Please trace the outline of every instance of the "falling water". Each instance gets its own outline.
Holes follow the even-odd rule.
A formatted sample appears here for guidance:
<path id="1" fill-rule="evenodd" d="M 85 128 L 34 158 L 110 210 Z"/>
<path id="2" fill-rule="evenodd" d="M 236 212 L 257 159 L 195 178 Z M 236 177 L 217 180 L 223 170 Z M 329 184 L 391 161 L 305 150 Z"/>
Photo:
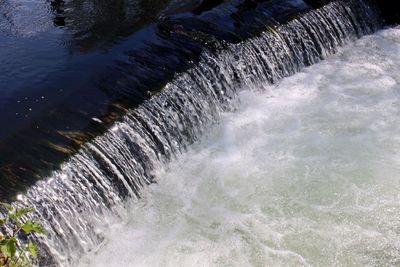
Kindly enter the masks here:
<path id="1" fill-rule="evenodd" d="M 312 266 L 399 266 L 400 262 L 400 156 L 399 152 L 400 144 L 400 28 L 386 30 L 364 38 L 346 47 L 336 55 L 259 92 L 255 90 L 246 90 L 239 93 L 240 103 L 235 111 L 223 113 L 219 121 L 203 138 L 175 160 L 158 170 L 155 176 L 157 183 L 143 190 L 143 198 L 126 205 L 126 213 L 104 229 L 106 237 L 103 247 L 80 262 L 84 266 Z"/>
<path id="2" fill-rule="evenodd" d="M 104 233 L 93 226 L 113 223 L 114 216 L 124 216 L 126 200 L 140 198 L 143 187 L 154 182 L 157 174 L 169 162 L 186 151 L 189 145 L 197 142 L 212 125 L 219 121 L 221 113 L 238 109 L 238 94 L 245 89 L 264 90 L 285 77 L 289 76 L 337 51 L 338 47 L 365 34 L 372 33 L 380 26 L 378 16 L 371 7 L 361 0 L 347 1 L 334 1 L 319 9 L 307 12 L 285 24 L 272 28 L 267 28 L 264 33 L 237 44 L 229 44 L 215 52 L 207 51 L 203 53 L 199 64 L 186 72 L 179 74 L 160 92 L 136 109 L 129 111 L 123 119 L 112 126 L 107 133 L 86 144 L 57 171 L 45 181 L 39 182 L 18 199 L 22 204 L 35 207 L 38 219 L 43 223 L 48 233 L 45 239 L 40 240 L 42 248 L 48 255 L 47 259 L 43 259 L 43 264 L 74 265 L 81 255 L 89 253 L 104 240 Z"/>

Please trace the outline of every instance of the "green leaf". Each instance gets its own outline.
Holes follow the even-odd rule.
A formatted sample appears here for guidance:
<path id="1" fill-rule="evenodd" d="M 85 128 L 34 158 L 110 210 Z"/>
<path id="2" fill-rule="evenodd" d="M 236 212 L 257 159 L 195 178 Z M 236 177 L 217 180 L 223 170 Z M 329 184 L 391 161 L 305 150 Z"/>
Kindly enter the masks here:
<path id="1" fill-rule="evenodd" d="M 10 258 L 14 257 L 14 256 L 16 252 L 17 247 L 16 246 L 17 242 L 15 238 L 9 238 L 11 239 L 6 239 L 1 241 L 0 246 L 1 251 L 5 256 Z"/>
<path id="2" fill-rule="evenodd" d="M 16 215 L 15 213 L 9 213 L 8 217 L 15 223 L 17 224 L 19 219 Z"/>
<path id="3" fill-rule="evenodd" d="M 0 227 L 4 225 L 7 221 L 7 218 L 1 218 L 0 221 Z"/>
<path id="4" fill-rule="evenodd" d="M 21 228 L 26 234 L 35 233 L 44 233 L 44 228 L 43 230 L 42 226 L 35 222 L 31 220 L 28 220 L 27 222 L 22 225 L 21 224 Z"/>
<path id="5" fill-rule="evenodd" d="M 19 219 L 22 216 L 32 212 L 33 211 L 35 210 L 31 208 L 17 208 L 15 214 Z"/>
<path id="6" fill-rule="evenodd" d="M 38 247 L 30 241 L 29 241 L 27 249 L 29 253 L 30 253 L 33 258 L 37 258 L 38 254 Z"/>
<path id="7" fill-rule="evenodd" d="M 16 208 L 15 212 L 11 213 L 8 214 L 9 218 L 13 220 L 15 224 L 19 227 L 21 227 L 21 225 L 20 221 L 22 216 L 27 214 L 33 211 L 33 209 L 31 208 Z"/>
<path id="8" fill-rule="evenodd" d="M 8 204 L 9 203 L 0 202 L 0 206 L 1 205 L 7 209 L 7 210 L 11 212 L 12 210 L 13 212 L 13 208 L 14 209 L 12 205 Z"/>

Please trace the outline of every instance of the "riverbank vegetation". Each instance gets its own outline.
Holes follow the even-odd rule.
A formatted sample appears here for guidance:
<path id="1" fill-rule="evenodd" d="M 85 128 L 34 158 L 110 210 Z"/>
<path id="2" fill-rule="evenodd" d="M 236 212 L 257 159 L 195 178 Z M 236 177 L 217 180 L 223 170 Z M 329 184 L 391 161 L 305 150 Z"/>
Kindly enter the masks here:
<path id="1" fill-rule="evenodd" d="M 34 209 L 19 207 L 4 203 L 1 203 L 0 210 L 0 267 L 27 267 L 36 266 L 39 250 L 33 240 L 33 236 L 36 235 L 44 234 L 44 230 L 40 224 L 30 219 L 26 219 L 26 215 L 32 212 Z"/>

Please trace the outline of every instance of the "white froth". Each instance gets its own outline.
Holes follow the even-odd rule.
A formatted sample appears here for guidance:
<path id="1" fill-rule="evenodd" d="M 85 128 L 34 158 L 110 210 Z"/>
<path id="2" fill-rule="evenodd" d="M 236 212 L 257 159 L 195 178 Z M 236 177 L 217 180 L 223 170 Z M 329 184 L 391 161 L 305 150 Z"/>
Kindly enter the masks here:
<path id="1" fill-rule="evenodd" d="M 82 265 L 97 266 L 398 266 L 400 262 L 400 39 L 400 28 L 394 28 L 363 38 L 329 59 L 287 79 L 261 93 L 245 91 L 240 94 L 241 104 L 236 112 L 223 115 L 219 124 L 198 144 L 157 174 L 157 183 L 146 189 L 142 200 L 128 203 L 125 217 L 116 219 L 111 229 L 104 229 L 107 239 L 98 251 L 83 260 Z"/>

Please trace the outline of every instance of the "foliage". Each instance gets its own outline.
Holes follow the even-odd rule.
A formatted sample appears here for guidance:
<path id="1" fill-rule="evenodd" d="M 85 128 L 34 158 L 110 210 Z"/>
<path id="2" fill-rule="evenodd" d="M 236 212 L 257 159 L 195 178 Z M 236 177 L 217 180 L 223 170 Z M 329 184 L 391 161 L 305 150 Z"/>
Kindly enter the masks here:
<path id="1" fill-rule="evenodd" d="M 0 203 L 0 210 L 5 212 L 6 215 L 3 218 L 0 212 L 0 266 L 11 267 L 28 267 L 34 265 L 38 256 L 38 247 L 29 239 L 33 233 L 40 234 L 44 233 L 42 226 L 32 220 L 24 220 L 21 218 L 34 210 L 30 208 L 15 207 L 9 204 L 4 203 Z M 18 237 L 23 237 L 30 241 L 25 242 L 27 243 L 18 241 Z"/>

